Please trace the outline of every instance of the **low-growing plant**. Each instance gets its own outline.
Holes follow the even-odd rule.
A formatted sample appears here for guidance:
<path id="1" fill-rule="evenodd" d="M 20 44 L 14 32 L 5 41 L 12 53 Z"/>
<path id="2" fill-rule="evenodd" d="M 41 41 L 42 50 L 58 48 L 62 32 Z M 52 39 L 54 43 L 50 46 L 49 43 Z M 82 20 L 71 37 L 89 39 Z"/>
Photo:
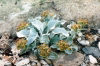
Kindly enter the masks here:
<path id="1" fill-rule="evenodd" d="M 17 28 L 18 32 L 17 30 L 17 35 L 19 38 L 23 38 L 22 37 L 26 38 L 27 42 L 25 46 L 27 47 L 22 47 L 21 50 L 22 48 L 22 53 L 29 52 L 27 51 L 32 51 L 35 55 L 42 59 L 44 58 L 51 59 L 56 59 L 58 57 L 57 54 L 56 50 L 58 51 L 65 52 L 67 54 L 72 54 L 73 52 L 78 50 L 78 46 L 73 43 L 73 41 L 77 34 L 78 30 L 79 29 L 80 29 L 82 24 L 76 23 L 78 24 L 73 23 L 73 24 L 71 23 L 70 25 L 66 26 L 67 28 L 64 27 L 63 25 L 64 25 L 66 21 L 64 20 L 62 20 L 56 17 L 57 16 L 52 13 L 49 13 L 51 12 L 47 10 L 45 11 L 41 14 L 42 15 L 34 18 L 29 18 L 26 24 L 26 22 L 21 23 L 22 27 L 19 25 Z M 17 46 L 20 47 L 20 41 L 19 44 L 18 43 L 18 42 L 17 43 L 18 45 Z M 22 25 L 25 24 L 24 26 Z"/>

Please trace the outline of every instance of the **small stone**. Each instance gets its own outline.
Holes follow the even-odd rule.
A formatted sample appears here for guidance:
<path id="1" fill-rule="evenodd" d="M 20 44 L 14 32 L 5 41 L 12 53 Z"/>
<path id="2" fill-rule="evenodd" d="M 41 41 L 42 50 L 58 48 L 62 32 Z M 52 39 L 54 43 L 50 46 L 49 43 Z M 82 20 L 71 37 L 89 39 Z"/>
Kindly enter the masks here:
<path id="1" fill-rule="evenodd" d="M 3 49 L 4 50 L 10 47 L 9 44 L 9 34 L 5 32 L 5 34 L 4 32 L 0 40 L 0 49 Z"/>
<path id="2" fill-rule="evenodd" d="M 41 66 L 50 66 L 47 64 L 43 65 Z"/>
<path id="3" fill-rule="evenodd" d="M 45 62 L 47 61 L 42 60 L 40 61 L 42 65 L 43 66 L 50 66 Z"/>
<path id="4" fill-rule="evenodd" d="M 4 60 L 0 60 L 0 66 L 12 66 L 11 63 L 3 59 Z"/>
<path id="5" fill-rule="evenodd" d="M 99 41 L 98 45 L 99 51 L 100 49 L 100 43 Z"/>
<path id="6" fill-rule="evenodd" d="M 80 65 L 83 66 L 87 66 L 84 62 Z"/>
<path id="7" fill-rule="evenodd" d="M 92 55 L 96 57 L 96 58 L 100 58 L 100 50 L 98 48 L 94 47 L 86 47 L 82 49 L 84 53 L 85 51 L 85 54 L 90 55 Z"/>
<path id="8" fill-rule="evenodd" d="M 32 66 L 29 64 L 27 64 L 27 66 Z"/>
<path id="9" fill-rule="evenodd" d="M 34 62 L 33 61 L 31 65 L 34 66 L 38 65 Z"/>
<path id="10" fill-rule="evenodd" d="M 31 53 L 29 56 L 29 59 L 32 61 L 37 59 L 38 58 Z"/>
<path id="11" fill-rule="evenodd" d="M 89 41 L 87 40 L 82 40 L 78 42 L 82 45 L 88 45 L 86 46 L 90 45 Z"/>
<path id="12" fill-rule="evenodd" d="M 44 64 L 48 64 L 43 60 L 39 61 L 42 63 L 40 64 L 46 65 Z"/>
<path id="13" fill-rule="evenodd" d="M 99 66 L 97 65 L 90 63 L 89 66 Z"/>
<path id="14" fill-rule="evenodd" d="M 82 33 L 78 33 L 78 36 L 82 37 L 80 36 L 84 35 Z"/>
<path id="15" fill-rule="evenodd" d="M 0 54 L 0 58 L 4 57 L 2 56 L 4 55 Z"/>
<path id="16" fill-rule="evenodd" d="M 15 63 L 16 62 L 16 58 L 13 56 L 3 56 L 3 60 L 8 61 L 11 63 Z"/>
<path id="17" fill-rule="evenodd" d="M 17 66 L 21 66 L 29 63 L 30 62 L 28 58 L 27 58 L 25 59 L 24 59 L 20 61 L 16 62 L 15 66 L 16 65 Z"/>
<path id="18" fill-rule="evenodd" d="M 13 45 L 11 48 L 11 50 L 14 55 L 18 55 L 19 52 L 20 54 L 20 50 L 17 49 L 16 45 Z"/>
<path id="19" fill-rule="evenodd" d="M 9 62 L 7 63 L 5 63 L 4 66 L 11 66 L 13 65 Z"/>
<path id="20" fill-rule="evenodd" d="M 78 38 L 77 40 L 78 42 L 81 41 L 81 38 Z"/>
<path id="21" fill-rule="evenodd" d="M 95 41 L 97 41 L 98 36 L 96 35 L 93 36 Z"/>
<path id="22" fill-rule="evenodd" d="M 37 66 L 41 66 L 41 65 L 38 61 Z"/>
<path id="23" fill-rule="evenodd" d="M 38 60 L 30 60 L 36 63 L 38 63 Z"/>
<path id="24" fill-rule="evenodd" d="M 5 62 L 2 60 L 0 60 L 0 65 L 3 66 L 4 66 Z"/>
<path id="25" fill-rule="evenodd" d="M 32 66 L 36 66 L 35 65 L 37 66 L 41 66 L 40 62 L 37 61 L 39 60 L 31 60 L 32 62 Z"/>
<path id="26" fill-rule="evenodd" d="M 89 55 L 89 59 L 92 64 L 93 64 L 97 63 L 97 59 L 91 55 Z"/>

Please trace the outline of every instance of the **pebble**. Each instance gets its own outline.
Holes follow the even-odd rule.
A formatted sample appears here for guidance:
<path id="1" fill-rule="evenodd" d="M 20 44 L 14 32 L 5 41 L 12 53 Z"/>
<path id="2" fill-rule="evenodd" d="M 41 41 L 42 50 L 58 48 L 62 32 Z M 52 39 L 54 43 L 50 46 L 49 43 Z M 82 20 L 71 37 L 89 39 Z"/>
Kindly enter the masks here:
<path id="1" fill-rule="evenodd" d="M 40 64 L 46 65 L 47 63 L 43 60 L 39 61 L 42 63 Z"/>
<path id="2" fill-rule="evenodd" d="M 2 60 L 0 60 L 0 65 L 3 66 L 4 66 L 5 62 Z"/>
<path id="3" fill-rule="evenodd" d="M 82 33 L 78 33 L 78 36 L 82 37 L 80 36 L 84 35 Z"/>
<path id="4" fill-rule="evenodd" d="M 47 64 L 45 65 L 41 65 L 44 66 L 50 66 Z"/>
<path id="5" fill-rule="evenodd" d="M 82 66 L 87 66 L 87 64 L 83 62 L 81 65 Z"/>
<path id="6" fill-rule="evenodd" d="M 32 66 L 29 64 L 27 64 L 27 66 Z"/>
<path id="7" fill-rule="evenodd" d="M 4 57 L 2 56 L 4 55 L 0 54 L 0 58 Z"/>
<path id="8" fill-rule="evenodd" d="M 15 55 L 16 55 L 21 52 L 20 51 L 20 50 L 17 49 L 16 45 L 13 45 L 11 48 L 12 53 Z"/>
<path id="9" fill-rule="evenodd" d="M 4 66 L 11 66 L 13 65 L 9 62 L 7 63 L 5 63 Z"/>
<path id="10" fill-rule="evenodd" d="M 30 60 L 36 63 L 38 63 L 38 60 Z"/>
<path id="11" fill-rule="evenodd" d="M 36 60 L 38 58 L 31 53 L 29 56 L 29 58 L 32 62 L 32 60 Z"/>
<path id="12" fill-rule="evenodd" d="M 37 61 L 39 60 L 31 60 L 32 64 L 32 66 L 36 66 L 34 65 L 38 66 L 41 66 L 40 62 Z"/>
<path id="13" fill-rule="evenodd" d="M 78 38 L 77 40 L 78 42 L 81 41 L 81 38 Z"/>
<path id="14" fill-rule="evenodd" d="M 92 55 L 96 57 L 96 58 L 100 58 L 100 50 L 96 47 L 86 47 L 82 49 L 84 53 L 88 55 Z"/>
<path id="15" fill-rule="evenodd" d="M 34 62 L 33 61 L 31 65 L 34 66 L 38 65 Z"/>
<path id="16" fill-rule="evenodd" d="M 11 66 L 11 63 L 7 61 L 3 60 L 0 60 L 0 66 Z"/>
<path id="17" fill-rule="evenodd" d="M 88 40 L 82 40 L 78 42 L 82 45 L 86 45 L 89 46 L 90 44 Z"/>
<path id="18" fill-rule="evenodd" d="M 88 45 L 86 46 L 90 45 L 90 42 L 87 40 L 83 40 L 80 38 L 78 38 L 77 41 L 82 45 Z"/>
<path id="19" fill-rule="evenodd" d="M 98 29 L 98 33 L 100 34 L 100 29 Z"/>
<path id="20" fill-rule="evenodd" d="M 20 61 L 16 62 L 15 66 L 16 65 L 17 66 L 21 66 L 29 63 L 30 62 L 28 58 L 27 58 L 25 59 L 24 59 Z"/>
<path id="21" fill-rule="evenodd" d="M 98 36 L 96 35 L 93 36 L 95 41 L 97 41 Z"/>
<path id="22" fill-rule="evenodd" d="M 96 58 L 91 55 L 89 55 L 89 59 L 92 64 L 98 63 Z"/>
<path id="23" fill-rule="evenodd" d="M 43 66 L 50 66 L 45 62 L 47 61 L 42 60 L 40 61 L 42 65 Z"/>

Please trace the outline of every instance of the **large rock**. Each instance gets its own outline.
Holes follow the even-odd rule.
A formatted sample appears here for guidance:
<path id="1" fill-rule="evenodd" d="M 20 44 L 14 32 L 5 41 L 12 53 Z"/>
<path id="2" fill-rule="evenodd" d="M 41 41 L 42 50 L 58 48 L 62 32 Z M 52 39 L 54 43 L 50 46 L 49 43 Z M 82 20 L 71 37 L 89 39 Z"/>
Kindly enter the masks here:
<path id="1" fill-rule="evenodd" d="M 88 55 L 92 55 L 96 57 L 96 58 L 100 58 L 100 50 L 96 47 L 86 47 L 82 49 L 84 53 Z"/>
<path id="2" fill-rule="evenodd" d="M 54 66 L 78 66 L 82 63 L 84 59 L 84 55 L 80 53 L 76 52 L 76 53 L 71 54 L 73 55 L 69 55 L 63 54 L 59 55 L 59 59 L 58 59 L 54 62 Z"/>
<path id="3" fill-rule="evenodd" d="M 91 25 L 94 25 L 92 26 L 97 25 L 99 28 L 100 26 L 99 27 L 100 23 L 99 20 L 100 22 L 100 12 L 99 14 L 100 8 L 100 0 L 51 0 L 54 1 L 55 5 L 54 9 L 55 8 L 56 8 L 62 16 L 63 18 L 67 20 L 71 20 L 81 18 L 85 18 L 89 19 Z"/>
<path id="4" fill-rule="evenodd" d="M 4 32 L 8 32 L 8 31 L 12 33 L 16 33 L 15 32 L 16 25 L 22 21 L 24 21 L 31 17 L 33 17 L 37 16 L 43 11 L 48 9 L 55 12 L 56 14 L 60 14 L 62 18 L 68 21 L 68 20 L 72 20 L 80 18 L 85 18 L 89 19 L 90 24 L 94 26 L 95 24 L 99 29 L 100 21 L 99 23 L 100 19 L 100 12 L 99 14 L 100 8 L 100 0 L 43 0 L 48 2 L 44 3 L 46 4 L 41 4 L 40 6 L 40 1 L 42 0 L 6 0 L 8 1 L 4 0 L 1 0 L 0 3 L 0 34 Z M 4 21 L 1 21 L 2 20 Z"/>
<path id="5" fill-rule="evenodd" d="M 15 34 L 16 30 L 16 26 L 21 22 L 23 21 L 27 21 L 27 19 L 31 17 L 35 17 L 35 16 L 40 14 L 42 9 L 43 12 L 44 8 L 46 8 L 44 9 L 48 8 L 48 4 L 44 5 L 43 6 L 39 5 L 40 0 L 7 0 L 9 1 L 3 0 L 5 1 L 0 1 L 0 6 L 1 4 L 0 9 L 0 34 L 6 32 L 10 32 L 11 34 Z"/>

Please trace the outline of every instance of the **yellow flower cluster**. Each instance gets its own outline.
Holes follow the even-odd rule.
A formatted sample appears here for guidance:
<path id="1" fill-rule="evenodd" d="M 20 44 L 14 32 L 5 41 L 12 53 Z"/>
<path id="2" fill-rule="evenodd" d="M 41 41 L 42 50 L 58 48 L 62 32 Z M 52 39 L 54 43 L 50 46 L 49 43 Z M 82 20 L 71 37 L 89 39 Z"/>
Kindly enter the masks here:
<path id="1" fill-rule="evenodd" d="M 57 44 L 60 49 L 60 51 L 63 51 L 67 49 L 70 50 L 70 47 L 67 42 L 63 41 L 65 40 L 60 40 Z"/>
<path id="2" fill-rule="evenodd" d="M 17 39 L 16 43 L 17 49 L 20 49 L 25 48 L 27 42 L 28 41 L 24 39 L 26 38 L 19 38 L 21 39 Z"/>
<path id="3" fill-rule="evenodd" d="M 86 25 L 88 24 L 88 20 L 86 19 L 81 19 L 77 20 L 77 23 L 72 25 L 71 28 L 76 31 L 78 29 L 82 28 Z"/>
<path id="4" fill-rule="evenodd" d="M 81 19 L 77 20 L 77 23 L 80 24 L 87 25 L 88 24 L 88 20 L 86 19 Z"/>
<path id="5" fill-rule="evenodd" d="M 43 44 L 39 46 L 38 47 L 39 51 L 40 49 L 40 56 L 45 57 L 49 56 L 51 51 L 51 47 L 50 49 L 47 44 Z"/>
<path id="6" fill-rule="evenodd" d="M 75 24 L 71 26 L 72 29 L 76 31 L 76 30 L 81 28 L 81 25 L 79 24 Z"/>
<path id="7" fill-rule="evenodd" d="M 26 28 L 29 24 L 26 22 L 21 22 L 17 27 L 18 32 L 19 31 Z"/>
<path id="8" fill-rule="evenodd" d="M 52 12 L 51 14 L 49 10 L 46 10 L 42 12 L 41 16 L 44 17 L 50 16 L 54 16 L 54 14 Z"/>

